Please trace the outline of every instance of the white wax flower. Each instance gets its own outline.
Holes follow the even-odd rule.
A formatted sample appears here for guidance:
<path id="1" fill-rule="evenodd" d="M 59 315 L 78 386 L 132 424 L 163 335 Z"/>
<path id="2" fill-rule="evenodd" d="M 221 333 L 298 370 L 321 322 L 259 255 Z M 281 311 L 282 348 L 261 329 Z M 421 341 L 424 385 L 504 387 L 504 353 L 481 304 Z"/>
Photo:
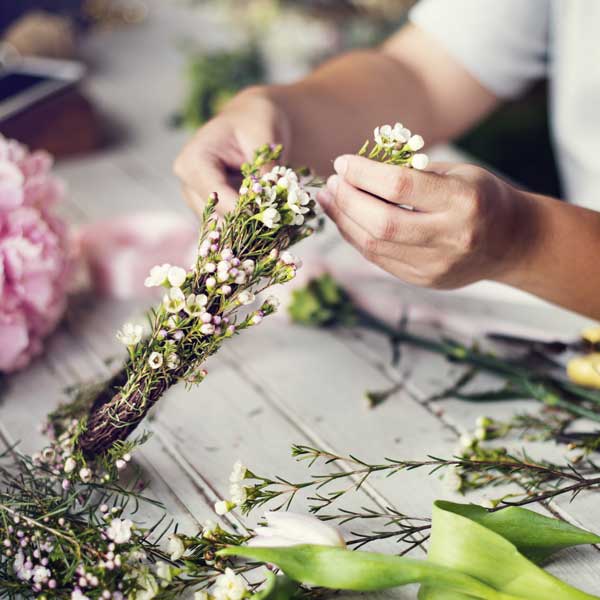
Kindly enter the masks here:
<path id="1" fill-rule="evenodd" d="M 219 575 L 216 579 L 212 591 L 213 597 L 217 600 L 242 600 L 247 594 L 248 590 L 246 582 L 241 576 L 236 574 L 232 569 L 228 567 L 223 574 Z"/>
<path id="2" fill-rule="evenodd" d="M 138 324 L 129 323 L 125 323 L 121 331 L 119 331 L 116 335 L 117 340 L 127 346 L 133 346 L 137 344 L 141 341 L 143 333 L 143 326 Z"/>
<path id="3" fill-rule="evenodd" d="M 248 305 L 254 302 L 255 300 L 255 294 L 252 292 L 247 290 L 243 290 L 238 296 L 238 300 L 241 305 Z"/>
<path id="4" fill-rule="evenodd" d="M 424 147 L 424 141 L 421 135 L 414 135 L 410 137 L 407 143 L 409 150 L 416 152 Z"/>
<path id="5" fill-rule="evenodd" d="M 232 483 L 238 483 L 246 478 L 247 470 L 246 466 L 239 460 L 234 463 L 232 471 L 228 480 Z"/>
<path id="6" fill-rule="evenodd" d="M 175 266 L 171 266 L 168 271 L 167 276 L 168 281 L 171 286 L 178 288 L 182 286 L 185 281 L 187 275 L 186 270 L 180 267 Z"/>
<path id="7" fill-rule="evenodd" d="M 157 369 L 161 367 L 163 363 L 163 357 L 161 353 L 155 351 L 150 354 L 148 361 L 149 366 L 153 369 Z"/>
<path id="8" fill-rule="evenodd" d="M 185 307 L 186 301 L 185 295 L 181 289 L 177 287 L 172 287 L 167 294 L 164 295 L 163 300 L 163 304 L 168 313 L 178 313 Z"/>
<path id="9" fill-rule="evenodd" d="M 230 497 L 232 503 L 238 506 L 242 505 L 247 499 L 247 487 L 242 485 L 238 483 L 232 483 L 230 486 Z"/>
<path id="10" fill-rule="evenodd" d="M 116 544 L 123 544 L 129 541 L 131 537 L 131 531 L 133 524 L 131 520 L 127 519 L 114 518 L 111 522 L 106 531 L 107 537 Z"/>
<path id="11" fill-rule="evenodd" d="M 429 159 L 427 155 L 422 153 L 417 153 L 412 156 L 411 161 L 411 166 L 418 170 L 422 170 L 427 167 L 429 163 Z"/>
<path id="12" fill-rule="evenodd" d="M 92 472 L 89 468 L 83 467 L 85 468 L 80 469 L 79 474 L 80 480 L 84 483 L 88 483 L 92 478 Z"/>
<path id="13" fill-rule="evenodd" d="M 216 502 L 214 506 L 214 510 L 217 515 L 221 516 L 229 512 L 235 506 L 230 502 L 225 500 L 221 500 Z"/>
<path id="14" fill-rule="evenodd" d="M 176 561 L 180 559 L 183 555 L 185 551 L 185 547 L 183 542 L 181 538 L 175 534 L 170 534 L 168 541 L 168 546 L 167 550 L 170 555 L 171 560 Z"/>
<path id="15" fill-rule="evenodd" d="M 149 276 L 145 280 L 144 285 L 147 287 L 155 287 L 164 285 L 166 283 L 169 270 L 171 266 L 166 263 L 165 264 L 152 267 Z"/>
<path id="16" fill-rule="evenodd" d="M 156 564 L 156 571 L 157 577 L 161 580 L 165 582 L 170 582 L 172 579 L 172 574 L 171 569 L 169 564 L 163 561 L 158 561 Z"/>
<path id="17" fill-rule="evenodd" d="M 270 295 L 266 298 L 265 303 L 269 305 L 275 309 L 279 308 L 280 305 L 280 301 L 278 297 L 273 295 Z"/>
<path id="18" fill-rule="evenodd" d="M 72 458 L 70 457 L 65 461 L 63 469 L 65 473 L 72 473 L 75 469 L 77 465 L 76 461 Z"/>
<path id="19" fill-rule="evenodd" d="M 411 131 L 405 127 L 400 123 L 395 123 L 392 134 L 392 138 L 396 144 L 402 144 L 407 142 L 411 137 Z"/>
<path id="20" fill-rule="evenodd" d="M 174 370 L 178 368 L 180 364 L 180 360 L 179 356 L 175 353 L 171 353 L 167 355 L 166 359 L 166 363 L 167 369 L 172 370 Z"/>
<path id="21" fill-rule="evenodd" d="M 252 274 L 254 270 L 255 266 L 255 261 L 251 259 L 247 259 L 242 262 L 241 267 L 246 274 Z"/>
<path id="22" fill-rule="evenodd" d="M 186 299 L 186 303 L 184 309 L 190 316 L 196 317 L 204 312 L 204 308 L 208 301 L 208 297 L 204 294 L 189 294 Z"/>
<path id="23" fill-rule="evenodd" d="M 216 533 L 218 529 L 218 525 L 212 520 L 208 519 L 209 520 L 205 520 L 202 526 L 202 536 L 208 539 L 212 538 L 215 533 Z"/>
<path id="24" fill-rule="evenodd" d="M 455 492 L 460 491 L 462 484 L 462 480 L 458 471 L 455 466 L 451 466 L 446 469 L 443 479 L 443 484 L 446 489 L 450 491 Z"/>
<path id="25" fill-rule="evenodd" d="M 193 600 L 210 600 L 210 597 L 207 591 L 203 590 L 199 591 L 194 592 Z"/>
<path id="26" fill-rule="evenodd" d="M 266 209 L 258 215 L 259 220 L 267 227 L 271 229 L 275 228 L 281 220 L 281 216 L 276 208 L 271 207 Z"/>
<path id="27" fill-rule="evenodd" d="M 315 517 L 296 513 L 268 511 L 264 516 L 268 525 L 255 528 L 255 536 L 247 544 L 251 546 L 269 547 L 290 546 L 308 544 L 345 547 L 345 542 L 339 530 Z"/>

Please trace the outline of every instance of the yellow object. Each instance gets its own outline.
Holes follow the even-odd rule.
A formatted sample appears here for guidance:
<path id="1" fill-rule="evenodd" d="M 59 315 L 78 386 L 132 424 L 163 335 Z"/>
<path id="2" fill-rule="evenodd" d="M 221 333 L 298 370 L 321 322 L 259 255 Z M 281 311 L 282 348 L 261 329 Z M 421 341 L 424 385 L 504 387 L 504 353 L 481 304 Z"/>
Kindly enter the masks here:
<path id="1" fill-rule="evenodd" d="M 574 358 L 569 361 L 567 365 L 567 374 L 570 380 L 583 386 L 600 389 L 600 353 L 592 353 L 587 355 Z"/>
<path id="2" fill-rule="evenodd" d="M 592 326 L 585 329 L 581 332 L 581 336 L 583 339 L 591 344 L 595 344 L 600 343 L 600 326 Z"/>

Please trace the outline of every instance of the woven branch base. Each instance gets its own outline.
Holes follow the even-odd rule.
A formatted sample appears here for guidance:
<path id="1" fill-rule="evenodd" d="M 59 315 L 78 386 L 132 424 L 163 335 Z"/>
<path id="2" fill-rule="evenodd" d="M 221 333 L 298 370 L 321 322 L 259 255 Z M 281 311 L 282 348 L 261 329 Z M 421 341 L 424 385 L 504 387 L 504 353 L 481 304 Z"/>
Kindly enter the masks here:
<path id="1" fill-rule="evenodd" d="M 80 449 L 88 459 L 92 459 L 102 454 L 108 450 L 118 441 L 123 441 L 132 433 L 169 386 L 164 380 L 160 385 L 153 389 L 150 397 L 144 398 L 140 392 L 134 392 L 129 398 L 127 402 L 123 401 L 120 392 L 112 395 L 108 392 L 97 399 L 89 415 L 86 429 L 80 437 L 78 443 Z"/>

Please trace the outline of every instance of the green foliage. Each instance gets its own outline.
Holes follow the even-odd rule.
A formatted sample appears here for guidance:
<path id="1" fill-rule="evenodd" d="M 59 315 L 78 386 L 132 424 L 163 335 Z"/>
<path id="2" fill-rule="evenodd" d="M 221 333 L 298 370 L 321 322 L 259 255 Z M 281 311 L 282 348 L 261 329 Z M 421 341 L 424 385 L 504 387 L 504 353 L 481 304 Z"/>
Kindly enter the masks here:
<path id="1" fill-rule="evenodd" d="M 352 302 L 349 296 L 330 274 L 325 274 L 310 281 L 304 288 L 292 291 L 292 300 L 288 308 L 292 320 L 304 325 L 330 327 L 335 326 L 350 326 L 356 324 L 357 318 Z"/>

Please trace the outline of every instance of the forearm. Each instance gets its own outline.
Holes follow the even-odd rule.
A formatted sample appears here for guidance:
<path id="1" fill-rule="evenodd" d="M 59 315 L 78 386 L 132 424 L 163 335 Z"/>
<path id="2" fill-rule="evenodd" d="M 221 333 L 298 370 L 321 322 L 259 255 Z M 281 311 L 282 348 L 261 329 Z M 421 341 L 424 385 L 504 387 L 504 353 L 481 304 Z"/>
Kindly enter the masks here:
<path id="1" fill-rule="evenodd" d="M 600 216 L 598 212 L 568 204 L 545 196 L 524 193 L 523 198 L 528 205 L 529 221 L 523 234 L 531 238 L 522 256 L 499 280 L 531 293 L 560 306 L 596 319 L 600 318 Z"/>
<path id="2" fill-rule="evenodd" d="M 281 109 L 287 119 L 290 130 L 291 146 L 290 161 L 296 164 L 308 164 L 322 174 L 331 172 L 332 159 L 341 154 L 355 152 L 372 133 L 374 126 L 402 121 L 404 125 L 423 136 L 429 144 L 448 139 L 462 132 L 494 107 L 497 100 L 492 94 L 484 89 L 429 36 L 415 27 L 407 26 L 378 50 L 352 52 L 333 59 L 296 84 L 261 88 Z"/>

